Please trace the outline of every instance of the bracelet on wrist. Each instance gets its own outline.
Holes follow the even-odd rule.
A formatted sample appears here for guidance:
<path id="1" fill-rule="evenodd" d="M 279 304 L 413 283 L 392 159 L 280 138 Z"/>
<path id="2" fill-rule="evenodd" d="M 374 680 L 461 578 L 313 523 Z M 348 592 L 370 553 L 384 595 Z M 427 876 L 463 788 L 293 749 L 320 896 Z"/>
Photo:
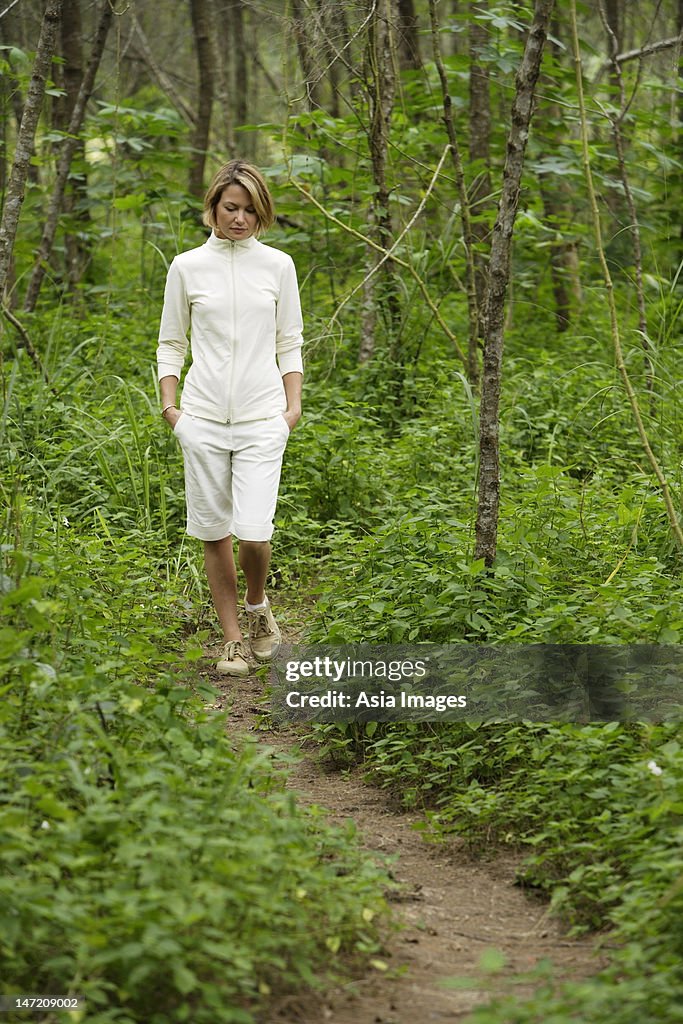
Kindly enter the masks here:
<path id="1" fill-rule="evenodd" d="M 166 412 L 171 409 L 176 409 L 177 407 L 173 404 L 169 404 L 162 409 L 161 414 L 162 417 L 165 417 Z"/>

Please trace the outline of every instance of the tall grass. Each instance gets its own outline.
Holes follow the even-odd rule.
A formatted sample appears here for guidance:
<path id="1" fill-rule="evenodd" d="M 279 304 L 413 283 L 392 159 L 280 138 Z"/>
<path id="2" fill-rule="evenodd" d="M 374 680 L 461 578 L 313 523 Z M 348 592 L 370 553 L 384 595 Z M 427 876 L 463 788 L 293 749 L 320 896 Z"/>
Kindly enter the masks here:
<path id="1" fill-rule="evenodd" d="M 296 806 L 270 753 L 226 737 L 224 719 L 204 709 L 217 697 L 197 670 L 202 640 L 212 633 L 198 545 L 185 538 L 181 459 L 174 438 L 161 421 L 149 371 L 146 322 L 135 337 L 126 323 L 110 329 L 108 346 L 95 351 L 74 322 L 51 323 L 36 316 L 31 331 L 49 356 L 50 385 L 39 379 L 25 358 L 4 363 L 0 448 L 0 554 L 0 763 L 0 957 L 2 994 L 41 990 L 85 995 L 89 1023 L 147 1024 L 188 1020 L 240 1024 L 254 1022 L 273 999 L 346 973 L 378 947 L 377 923 L 384 910 L 385 874 L 358 849 L 350 833 L 328 828 L 319 817 Z"/>

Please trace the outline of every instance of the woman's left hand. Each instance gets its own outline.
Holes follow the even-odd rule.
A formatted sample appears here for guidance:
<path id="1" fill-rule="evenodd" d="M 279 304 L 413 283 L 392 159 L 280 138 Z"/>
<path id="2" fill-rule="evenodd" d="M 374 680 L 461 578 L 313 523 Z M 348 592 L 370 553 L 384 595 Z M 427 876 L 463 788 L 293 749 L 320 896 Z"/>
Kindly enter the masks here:
<path id="1" fill-rule="evenodd" d="M 294 410 L 288 409 L 282 414 L 289 427 L 290 433 L 296 425 L 301 417 L 301 410 Z"/>

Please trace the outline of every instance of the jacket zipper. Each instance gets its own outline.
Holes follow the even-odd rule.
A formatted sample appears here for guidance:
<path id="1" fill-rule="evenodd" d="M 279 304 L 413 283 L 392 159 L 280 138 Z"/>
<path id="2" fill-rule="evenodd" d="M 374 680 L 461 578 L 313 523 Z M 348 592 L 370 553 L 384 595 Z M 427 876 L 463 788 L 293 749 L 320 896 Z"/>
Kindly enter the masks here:
<path id="1" fill-rule="evenodd" d="M 235 262 L 235 242 L 231 241 L 230 246 L 231 283 L 232 287 L 232 314 L 233 326 L 232 355 L 229 388 L 228 391 L 228 415 L 227 424 L 231 423 L 234 415 L 234 411 L 232 406 L 233 400 L 233 383 L 237 341 L 237 322 L 236 299 Z"/>

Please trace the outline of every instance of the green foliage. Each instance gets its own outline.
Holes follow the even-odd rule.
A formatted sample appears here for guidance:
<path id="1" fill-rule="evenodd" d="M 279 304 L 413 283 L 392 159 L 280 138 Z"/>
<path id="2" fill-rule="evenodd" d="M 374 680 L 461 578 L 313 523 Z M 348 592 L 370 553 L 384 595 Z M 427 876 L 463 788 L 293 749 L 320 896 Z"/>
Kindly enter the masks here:
<path id="1" fill-rule="evenodd" d="M 363 451 L 357 442 L 344 453 L 357 469 L 352 488 L 358 502 L 354 519 L 335 510 L 315 584 L 319 597 L 308 633 L 312 640 L 389 642 L 512 641 L 602 643 L 679 642 L 683 621 L 680 576 L 658 496 L 645 472 L 625 411 L 622 391 L 607 361 L 605 323 L 595 302 L 591 324 L 564 335 L 561 348 L 548 346 L 543 318 L 508 335 L 501 440 L 503 479 L 498 559 L 492 573 L 472 561 L 476 422 L 468 394 L 448 352 L 420 361 L 414 384 L 415 404 L 397 433 L 380 425 L 371 400 Z M 526 851 L 519 881 L 541 894 L 576 928 L 611 929 L 612 966 L 592 980 L 562 989 L 544 978 L 533 1002 L 498 1001 L 474 1015 L 477 1023 L 591 1020 L 601 1024 L 645 1019 L 674 1024 L 683 986 L 680 968 L 682 769 L 679 727 L 508 725 L 482 727 L 366 724 L 315 727 L 322 749 L 342 764 L 362 756 L 368 776 L 425 814 L 425 836 L 434 840 L 456 833 L 476 852 L 504 842 Z M 659 452 L 669 466 L 680 505 L 680 429 L 675 382 L 681 323 L 675 280 L 650 309 L 669 341 L 657 351 L 657 399 L 648 424 Z M 300 513 L 311 487 L 304 460 L 297 474 Z M 357 394 L 364 394 L 363 374 L 349 377 Z M 637 369 L 640 356 L 633 337 L 630 363 Z M 336 429 L 337 411 L 327 408 L 327 423 Z"/>
<path id="2" fill-rule="evenodd" d="M 326 829 L 316 811 L 302 812 L 282 790 L 278 763 L 249 745 L 233 749 L 203 703 L 212 699 L 196 670 L 201 642 L 215 629 L 197 547 L 185 540 L 180 458 L 174 440 L 160 420 L 152 360 L 165 270 L 174 253 L 203 241 L 196 208 L 185 195 L 190 131 L 154 85 L 125 96 L 117 72 L 90 109 L 72 176 L 84 186 L 63 218 L 38 313 L 24 321 L 51 381 L 44 385 L 10 326 L 3 341 L 0 431 L 3 554 L 0 689 L 1 955 L 6 986 L 85 991 L 94 1022 L 250 1021 L 272 993 L 311 984 L 327 967 L 341 971 L 340 955 L 374 950 L 381 879 L 347 833 Z M 517 220 L 501 414 L 502 501 L 498 559 L 492 572 L 471 560 L 476 502 L 478 402 L 408 270 L 394 267 L 400 315 L 376 318 L 374 359 L 358 368 L 368 247 L 345 229 L 368 234 L 376 189 L 368 147 L 369 95 L 361 75 L 340 116 L 289 106 L 285 133 L 277 110 L 256 111 L 243 148 L 258 147 L 281 217 L 267 239 L 296 258 L 307 325 L 305 417 L 289 442 L 275 536 L 276 565 L 285 596 L 312 591 L 306 638 L 316 641 L 678 643 L 683 633 L 680 573 L 657 488 L 644 465 L 612 358 L 572 123 L 576 89 L 559 6 L 556 48 L 547 54 Z M 674 727 L 508 726 L 438 728 L 367 724 L 315 730 L 328 751 L 343 761 L 362 755 L 372 776 L 426 813 L 428 837 L 460 833 L 477 851 L 495 840 L 525 850 L 524 879 L 578 927 L 611 927 L 619 947 L 612 967 L 597 979 L 561 992 L 544 979 L 535 1001 L 477 1011 L 478 1024 L 681 1022 L 681 755 Z M 654 394 L 646 392 L 627 216 L 606 114 L 617 109 L 599 45 L 589 54 L 591 151 L 630 369 L 678 507 L 682 504 L 680 388 L 681 295 L 679 209 L 681 165 L 670 68 L 657 59 L 624 64 L 627 92 L 641 79 L 624 124 L 627 163 L 642 225 L 648 326 L 655 369 Z M 488 29 L 478 60 L 491 71 L 491 201 L 480 216 L 490 227 L 503 164 L 510 96 L 523 39 L 520 4 L 503 2 L 442 17 L 445 65 L 464 154 L 471 61 L 464 39 L 473 16 Z M 386 172 L 396 236 L 412 216 L 445 146 L 440 85 L 433 62 L 401 78 L 391 123 Z M 457 191 L 448 161 L 425 209 L 395 252 L 421 276 L 445 321 L 461 341 L 467 334 L 466 276 Z M 18 300 L 30 270 L 54 170 L 56 135 L 47 129 L 39 136 L 14 256 Z M 565 245 L 579 257 L 583 300 L 572 293 L 570 330 L 557 335 L 551 256 Z M 2 47 L 1 70 L 25 91 L 31 59 L 16 47 Z M 78 235 L 88 267 L 73 294 L 68 294 L 67 234 Z M 285 182 L 290 171 L 337 221 L 322 215 Z M 583 28 L 592 41 L 603 36 L 596 12 L 585 7 Z M 346 55 L 353 66 L 366 42 L 360 29 Z M 469 160 L 465 173 L 470 189 L 483 167 Z M 561 280 L 570 291 L 579 283 L 565 266 Z"/>
<path id="3" fill-rule="evenodd" d="M 331 953 L 366 953 L 377 948 L 372 918 L 382 910 L 378 869 L 355 849 L 353 832 L 328 829 L 312 811 L 301 810 L 282 786 L 282 771 L 267 750 L 248 743 L 236 751 L 224 733 L 224 719 L 201 709 L 213 691 L 196 683 L 196 649 L 175 660 L 168 650 L 169 623 L 161 624 L 163 595 L 150 590 L 150 575 L 131 580 L 132 561 L 116 559 L 110 575 L 93 550 L 81 573 L 63 545 L 53 579 L 18 573 L 29 561 L 16 551 L 3 584 L 0 678 L 3 700 L 0 715 L 1 955 L 4 991 L 76 991 L 86 995 L 89 1021 L 249 1021 L 271 992 L 318 984 L 317 972 L 338 969 Z"/>
<path id="4" fill-rule="evenodd" d="M 227 737 L 224 718 L 204 708 L 216 698 L 198 670 L 204 641 L 213 627 L 197 549 L 184 543 L 181 461 L 172 436 L 160 421 L 146 344 L 146 322 L 137 331 L 95 311 L 86 325 L 55 316 L 40 339 L 53 389 L 36 381 L 32 364 L 17 354 L 4 389 L 0 603 L 0 878 L 0 954 L 4 991 L 83 992 L 93 1024 L 192 1020 L 244 1024 L 255 1019 L 272 996 L 330 982 L 376 949 L 386 876 L 358 849 L 353 828 L 328 828 L 318 809 L 302 810 L 283 786 L 284 769 L 272 751 Z"/>
<path id="5" fill-rule="evenodd" d="M 296 490 L 297 519 L 287 520 L 288 540 L 320 530 L 314 583 L 318 596 L 307 635 L 317 642 L 368 641 L 374 642 L 523 641 L 598 643 L 679 642 L 683 621 L 680 578 L 659 497 L 646 473 L 624 409 L 623 394 L 606 358 L 606 328 L 596 302 L 590 327 L 564 335 L 562 348 L 548 348 L 543 320 L 509 334 L 502 416 L 503 499 L 497 564 L 490 574 L 471 560 L 474 512 L 476 414 L 452 356 L 431 347 L 414 377 L 414 405 L 397 432 L 386 426 L 364 373 L 348 372 L 348 389 L 364 402 L 365 430 L 346 446 L 329 447 L 349 469 L 322 517 L 314 471 L 318 454 L 301 429 L 301 458 L 287 469 L 287 487 Z M 683 984 L 679 968 L 682 782 L 679 727 L 508 725 L 486 727 L 364 724 L 315 727 L 323 751 L 344 764 L 361 756 L 369 777 L 391 788 L 402 802 L 425 813 L 425 837 L 435 839 L 456 832 L 476 851 L 507 842 L 527 853 L 519 880 L 544 896 L 577 928 L 612 929 L 613 965 L 593 980 L 563 989 L 541 978 L 536 1001 L 495 1003 L 475 1016 L 478 1023 L 589 1020 L 609 1024 L 644 1018 L 674 1024 Z M 672 289 L 652 314 L 665 322 L 671 348 L 658 351 L 656 411 L 648 423 L 659 452 L 670 467 L 679 504 L 680 425 L 674 385 L 681 327 Z M 311 420 L 340 438 L 345 421 L 328 385 L 310 391 Z M 629 360 L 639 365 L 635 339 Z"/>
<path id="6" fill-rule="evenodd" d="M 364 373 L 348 374 L 349 385 L 360 396 L 356 403 L 339 401 L 339 384 L 309 388 L 307 421 L 293 439 L 282 510 L 287 546 L 323 534 L 322 571 L 316 570 L 319 599 L 309 635 L 312 640 L 424 641 L 509 640 L 572 642 L 677 642 L 683 623 L 682 591 L 671 575 L 672 550 L 658 494 L 645 471 L 624 410 L 622 392 L 611 371 L 583 357 L 584 337 L 568 338 L 561 359 L 543 350 L 530 329 L 522 340 L 512 336 L 504 397 L 502 447 L 503 485 L 498 560 L 491 574 L 469 559 L 473 543 L 476 458 L 476 412 L 453 360 L 423 361 L 413 380 L 414 400 L 397 433 L 385 427 Z M 681 456 L 677 407 L 663 391 L 655 425 L 659 447 L 671 464 Z"/>

